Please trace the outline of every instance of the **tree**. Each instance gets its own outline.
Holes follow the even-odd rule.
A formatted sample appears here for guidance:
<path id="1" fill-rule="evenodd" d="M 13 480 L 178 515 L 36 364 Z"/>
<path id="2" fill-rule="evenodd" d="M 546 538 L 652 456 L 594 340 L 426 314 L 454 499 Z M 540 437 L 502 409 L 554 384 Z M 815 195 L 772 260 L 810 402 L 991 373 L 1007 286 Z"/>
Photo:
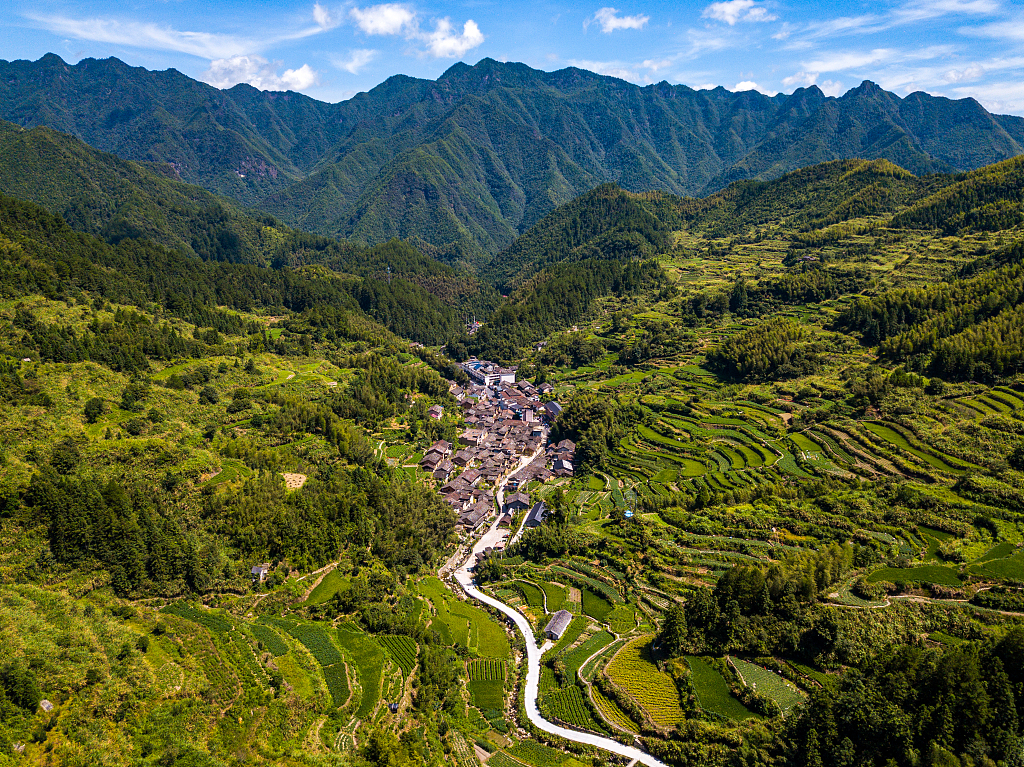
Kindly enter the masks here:
<path id="1" fill-rule="evenodd" d="M 684 605 L 676 603 L 666 612 L 662 626 L 658 636 L 659 645 L 671 658 L 683 654 L 687 635 L 686 610 Z"/>
<path id="2" fill-rule="evenodd" d="M 34 673 L 18 659 L 4 666 L 0 673 L 0 682 L 8 699 L 16 705 L 28 711 L 34 711 L 43 697 Z"/>
<path id="3" fill-rule="evenodd" d="M 71 437 L 67 437 L 57 444 L 53 449 L 50 459 L 50 464 L 59 474 L 66 475 L 72 474 L 78 466 L 80 459 L 80 453 L 77 445 Z"/>
<path id="4" fill-rule="evenodd" d="M 96 422 L 105 411 L 105 403 L 100 397 L 93 397 L 86 402 L 83 413 L 87 423 L 92 424 Z"/>
<path id="5" fill-rule="evenodd" d="M 219 395 L 216 389 L 210 385 L 206 385 L 201 391 L 199 395 L 199 400 L 200 404 L 204 404 L 215 405 L 219 400 Z"/>

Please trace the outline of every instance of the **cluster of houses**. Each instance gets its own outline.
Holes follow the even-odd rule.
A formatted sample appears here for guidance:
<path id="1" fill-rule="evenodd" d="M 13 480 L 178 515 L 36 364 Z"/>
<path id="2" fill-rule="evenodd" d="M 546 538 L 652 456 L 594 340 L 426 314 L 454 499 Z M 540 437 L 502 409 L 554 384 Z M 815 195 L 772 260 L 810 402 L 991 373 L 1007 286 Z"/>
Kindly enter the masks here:
<path id="1" fill-rule="evenodd" d="M 561 411 L 561 407 L 549 398 L 553 388 L 549 384 L 533 385 L 527 381 L 515 382 L 515 370 L 473 358 L 462 364 L 470 379 L 468 386 L 451 385 L 451 392 L 460 403 L 466 427 L 454 446 L 443 439 L 432 445 L 422 457 L 420 465 L 441 484 L 440 491 L 447 503 L 458 513 L 460 526 L 471 533 L 490 519 L 494 508 L 494 486 L 526 456 L 538 455 L 510 484 L 512 490 L 533 479 L 545 480 L 555 476 L 571 476 L 575 446 L 568 440 L 545 448 L 551 423 Z M 509 524 L 516 511 L 529 505 L 529 499 L 520 493 L 507 500 L 502 511 L 503 523 Z"/>

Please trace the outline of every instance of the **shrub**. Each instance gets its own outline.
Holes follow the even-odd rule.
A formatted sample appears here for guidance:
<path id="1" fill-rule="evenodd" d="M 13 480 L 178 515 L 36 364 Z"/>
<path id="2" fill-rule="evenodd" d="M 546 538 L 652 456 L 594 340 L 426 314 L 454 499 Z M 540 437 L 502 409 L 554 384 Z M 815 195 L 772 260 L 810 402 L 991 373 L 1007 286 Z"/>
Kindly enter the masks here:
<path id="1" fill-rule="evenodd" d="M 105 403 L 100 397 L 93 397 L 86 402 L 83 413 L 87 423 L 92 424 L 98 420 L 105 410 Z"/>

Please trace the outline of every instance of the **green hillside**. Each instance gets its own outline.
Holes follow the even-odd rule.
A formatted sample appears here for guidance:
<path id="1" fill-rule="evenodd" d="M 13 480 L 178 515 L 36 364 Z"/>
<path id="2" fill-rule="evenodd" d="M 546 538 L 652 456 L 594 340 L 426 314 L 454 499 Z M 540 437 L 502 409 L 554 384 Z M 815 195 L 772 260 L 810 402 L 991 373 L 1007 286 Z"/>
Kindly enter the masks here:
<path id="1" fill-rule="evenodd" d="M 525 411 L 554 400 L 563 408 L 517 486 L 549 513 L 502 552 L 474 562 L 476 585 L 543 628 L 560 609 L 572 619 L 540 656 L 538 707 L 550 721 L 640 747 L 671 767 L 1016 765 L 1024 731 L 1024 513 L 1024 235 L 1017 159 L 966 172 L 916 175 L 886 159 L 835 159 L 764 180 L 742 180 L 703 199 L 602 183 L 540 217 L 490 261 L 474 248 L 429 242 L 426 233 L 475 244 L 480 216 L 452 204 L 445 234 L 427 219 L 372 247 L 296 230 L 138 163 L 116 159 L 52 129 L 0 129 L 1 190 L 0 229 L 0 764 L 356 766 L 603 767 L 610 754 L 536 729 L 522 710 L 526 667 L 520 634 L 451 581 L 478 536 L 463 508 L 495 510 L 501 472 L 538 447 Z M 456 363 L 472 353 L 510 366 L 540 391 L 458 399 L 468 378 Z M 398 106 L 433 117 L 450 107 L 423 97 L 438 84 L 397 77 L 382 86 Z M 422 459 L 441 439 L 457 445 L 471 465 L 430 473 Z M 485 103 L 495 92 L 460 65 L 440 82 Z M 531 87 L 541 75 L 524 67 L 489 65 L 509 89 Z M 575 73 L 547 76 L 547 88 L 575 93 L 606 81 Z M 209 247 L 210 224 L 238 238 L 237 262 Z M 387 224 L 398 213 L 369 195 L 366 220 Z M 877 89 L 859 89 L 881 111 L 899 105 Z M 257 111 L 264 96 L 244 87 L 231 96 Z M 434 165 L 421 210 L 449 169 Z M 467 446 L 470 427 L 489 435 L 482 448 Z M 471 335 L 464 330 L 467 312 L 486 319 Z M 273 151 L 299 151 L 282 132 Z M 370 121 L 372 97 L 351 104 Z"/>

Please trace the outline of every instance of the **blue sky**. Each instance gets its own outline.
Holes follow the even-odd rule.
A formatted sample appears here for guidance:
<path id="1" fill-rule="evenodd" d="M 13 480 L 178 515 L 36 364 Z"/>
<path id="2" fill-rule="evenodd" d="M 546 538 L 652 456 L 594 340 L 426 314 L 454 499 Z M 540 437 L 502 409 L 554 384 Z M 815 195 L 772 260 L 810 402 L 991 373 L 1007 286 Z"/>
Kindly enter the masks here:
<path id="1" fill-rule="evenodd" d="M 769 94 L 815 83 L 830 95 L 839 95 L 868 78 L 903 96 L 918 89 L 953 98 L 972 96 L 996 113 L 1024 114 L 1024 0 L 914 0 L 888 3 L 866 2 L 809 3 L 780 0 L 724 0 L 720 2 L 666 2 L 650 0 L 615 0 L 614 4 L 502 1 L 374 3 L 293 0 L 207 3 L 190 0 L 30 0 L 8 0 L 9 11 L 0 20 L 0 59 L 35 59 L 51 51 L 68 61 L 115 56 L 131 64 L 152 69 L 172 68 L 222 88 L 244 81 L 264 89 L 292 89 L 329 102 L 346 99 L 397 73 L 434 79 L 458 60 L 472 64 L 485 57 L 520 62 L 549 71 L 573 65 L 643 84 L 665 80 L 698 88 L 757 89 Z"/>

